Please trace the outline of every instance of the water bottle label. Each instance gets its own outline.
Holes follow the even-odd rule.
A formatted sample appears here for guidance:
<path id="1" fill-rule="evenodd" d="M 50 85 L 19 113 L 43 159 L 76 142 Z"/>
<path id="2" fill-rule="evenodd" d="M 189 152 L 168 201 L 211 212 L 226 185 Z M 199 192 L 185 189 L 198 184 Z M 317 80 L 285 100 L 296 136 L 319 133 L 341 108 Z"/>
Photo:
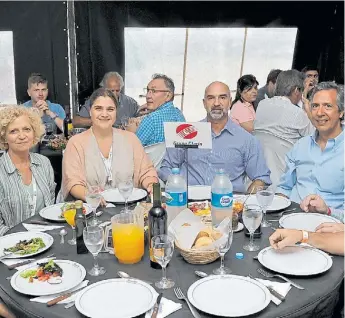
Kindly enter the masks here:
<path id="1" fill-rule="evenodd" d="M 178 192 L 166 192 L 166 202 L 167 206 L 185 206 L 187 203 L 187 196 L 186 192 L 176 193 Z"/>
<path id="2" fill-rule="evenodd" d="M 233 199 L 233 195 L 232 193 L 222 194 L 215 193 L 211 193 L 211 204 L 213 207 L 220 208 L 227 208 L 232 207 Z"/>

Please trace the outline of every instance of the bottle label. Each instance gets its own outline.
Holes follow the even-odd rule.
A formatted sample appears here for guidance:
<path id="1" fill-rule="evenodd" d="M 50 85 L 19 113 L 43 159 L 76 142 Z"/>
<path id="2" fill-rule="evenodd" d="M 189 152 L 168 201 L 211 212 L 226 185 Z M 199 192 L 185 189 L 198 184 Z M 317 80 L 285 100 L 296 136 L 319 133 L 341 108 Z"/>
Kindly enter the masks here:
<path id="1" fill-rule="evenodd" d="M 227 208 L 232 207 L 233 199 L 233 195 L 231 192 L 226 194 L 211 193 L 211 204 L 213 207 L 220 208 Z"/>
<path id="2" fill-rule="evenodd" d="M 179 192 L 166 192 L 166 202 L 167 206 L 183 206 L 187 205 L 187 193 L 185 192 L 177 193 Z"/>
<path id="3" fill-rule="evenodd" d="M 66 126 L 68 126 L 67 130 L 69 131 L 73 130 L 73 124 L 72 123 L 68 123 L 68 125 Z"/>

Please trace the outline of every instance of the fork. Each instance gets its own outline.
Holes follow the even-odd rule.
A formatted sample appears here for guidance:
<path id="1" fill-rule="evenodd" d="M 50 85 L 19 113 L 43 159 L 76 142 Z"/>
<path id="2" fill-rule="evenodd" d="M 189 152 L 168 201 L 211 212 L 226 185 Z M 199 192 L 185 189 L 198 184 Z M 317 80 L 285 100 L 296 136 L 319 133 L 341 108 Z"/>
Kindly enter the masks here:
<path id="1" fill-rule="evenodd" d="M 293 286 L 298 289 L 304 290 L 304 287 L 292 281 L 284 276 L 277 274 L 272 274 L 260 268 L 256 271 L 267 278 L 271 278 L 276 277 L 280 278 L 285 281 L 289 283 Z"/>
<path id="2" fill-rule="evenodd" d="M 297 208 L 292 208 L 287 210 L 286 210 L 275 214 L 274 216 L 278 216 L 280 217 L 284 215 L 285 213 L 289 213 L 297 210 Z M 271 215 L 273 216 L 273 214 Z"/>
<path id="3" fill-rule="evenodd" d="M 189 298 L 186 298 L 182 291 L 179 287 L 175 288 L 174 287 L 174 292 L 176 296 L 179 300 L 183 300 L 187 302 L 188 305 L 191 312 L 195 318 L 201 318 L 201 317 L 194 307 L 191 304 L 188 299 Z"/>

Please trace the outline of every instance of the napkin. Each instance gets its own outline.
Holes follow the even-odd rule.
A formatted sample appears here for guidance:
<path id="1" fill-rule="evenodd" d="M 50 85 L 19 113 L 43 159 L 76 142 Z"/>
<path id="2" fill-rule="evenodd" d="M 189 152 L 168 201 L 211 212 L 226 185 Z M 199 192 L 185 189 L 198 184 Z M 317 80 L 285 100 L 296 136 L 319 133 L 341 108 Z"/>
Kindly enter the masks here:
<path id="1" fill-rule="evenodd" d="M 266 286 L 270 286 L 278 292 L 283 296 L 285 297 L 290 290 L 291 288 L 291 284 L 289 283 L 284 283 L 274 282 L 269 280 L 257 279 L 259 281 Z M 271 294 L 271 301 L 275 303 L 276 305 L 280 305 L 281 303 L 281 301 Z"/>
<path id="2" fill-rule="evenodd" d="M 166 298 L 162 297 L 160 304 L 159 309 L 157 316 L 157 318 L 162 318 L 166 317 L 176 311 L 182 308 L 182 305 L 179 303 L 177 303 Z M 153 308 L 147 312 L 146 313 L 145 318 L 151 318 L 153 310 Z M 157 298 L 158 297 L 158 293 L 156 293 Z"/>
<path id="3" fill-rule="evenodd" d="M 64 227 L 63 225 L 59 226 L 41 225 L 35 224 L 31 224 L 23 223 L 23 226 L 29 231 L 37 231 L 42 232 L 47 231 Z"/>
<path id="4" fill-rule="evenodd" d="M 89 281 L 90 280 L 86 280 L 84 281 L 72 289 L 69 290 L 62 293 L 52 294 L 54 295 L 43 296 L 37 297 L 30 299 L 30 301 L 42 303 L 46 303 L 51 300 L 55 298 L 65 294 L 69 292 L 72 292 L 77 289 L 81 287 L 85 287 L 88 285 Z M 76 300 L 77 297 L 80 292 L 84 290 L 83 289 L 78 292 L 74 294 L 68 298 L 64 300 L 59 302 L 58 304 L 66 304 Z"/>
<path id="5" fill-rule="evenodd" d="M 115 205 L 111 203 L 107 203 L 106 208 L 117 207 Z"/>

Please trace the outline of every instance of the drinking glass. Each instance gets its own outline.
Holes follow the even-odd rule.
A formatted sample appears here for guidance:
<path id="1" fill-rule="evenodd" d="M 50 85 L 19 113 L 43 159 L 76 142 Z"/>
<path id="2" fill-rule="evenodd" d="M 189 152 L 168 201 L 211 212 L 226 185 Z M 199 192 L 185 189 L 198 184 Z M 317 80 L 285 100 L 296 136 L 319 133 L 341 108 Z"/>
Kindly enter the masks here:
<path id="1" fill-rule="evenodd" d="M 68 244 L 72 245 L 76 245 L 76 238 L 75 219 L 76 211 L 75 207 L 71 207 L 70 205 L 65 205 L 64 212 L 63 210 L 63 215 L 67 223 L 71 226 L 72 230 L 73 236 L 71 240 L 68 240 Z"/>
<path id="2" fill-rule="evenodd" d="M 125 201 L 125 208 L 120 212 L 129 212 L 128 205 L 128 200 L 133 191 L 133 176 L 129 174 L 118 172 L 115 176 L 118 189 Z"/>
<path id="3" fill-rule="evenodd" d="M 152 238 L 151 243 L 152 252 L 154 257 L 161 266 L 162 268 L 162 278 L 159 282 L 155 282 L 155 286 L 160 289 L 167 289 L 172 288 L 175 284 L 173 280 L 166 278 L 166 267 L 172 257 L 174 249 L 174 240 L 171 236 L 167 235 L 157 235 Z"/>
<path id="4" fill-rule="evenodd" d="M 129 117 L 127 116 L 123 116 L 121 120 L 121 125 L 124 130 L 125 130 L 128 125 L 129 121 Z"/>
<path id="5" fill-rule="evenodd" d="M 261 222 L 262 218 L 262 210 L 260 206 L 258 205 L 245 205 L 243 209 L 242 215 L 242 219 L 244 224 L 248 230 L 250 234 L 250 242 L 246 245 L 243 246 L 244 249 L 248 251 L 256 251 L 260 249 L 259 245 L 255 245 L 253 241 L 254 237 L 254 233 L 255 231 L 259 226 Z"/>
<path id="6" fill-rule="evenodd" d="M 218 227 L 213 228 L 212 235 L 215 240 L 214 244 L 216 245 L 217 250 L 221 257 L 221 264 L 219 268 L 213 270 L 213 274 L 220 275 L 229 274 L 232 272 L 230 268 L 224 266 L 224 259 L 225 255 L 229 250 L 231 246 L 233 238 L 232 220 L 231 219 L 227 217 L 220 223 Z"/>
<path id="7" fill-rule="evenodd" d="M 45 123 L 45 134 L 47 140 L 52 139 L 55 137 L 51 135 L 53 135 L 53 124 L 49 123 Z"/>
<path id="8" fill-rule="evenodd" d="M 89 225 L 94 226 L 99 224 L 99 222 L 97 219 L 96 211 L 101 201 L 101 197 L 102 189 L 100 186 L 90 186 L 86 191 L 86 201 L 92 208 L 93 213 L 92 211 L 93 216 L 89 219 L 88 224 Z"/>
<path id="9" fill-rule="evenodd" d="M 87 248 L 93 256 L 94 258 L 94 265 L 92 269 L 87 272 L 92 276 L 98 276 L 103 274 L 106 272 L 105 268 L 101 267 L 99 267 L 97 257 L 104 243 L 104 229 L 98 226 L 88 226 L 84 228 L 83 232 L 83 236 L 84 242 Z"/>
<path id="10" fill-rule="evenodd" d="M 255 189 L 257 190 L 256 195 L 257 200 L 262 209 L 263 213 L 262 223 L 261 224 L 262 227 L 270 227 L 272 224 L 266 221 L 266 213 L 267 209 L 272 203 L 274 197 L 274 193 L 273 189 L 269 186 L 259 186 Z"/>

